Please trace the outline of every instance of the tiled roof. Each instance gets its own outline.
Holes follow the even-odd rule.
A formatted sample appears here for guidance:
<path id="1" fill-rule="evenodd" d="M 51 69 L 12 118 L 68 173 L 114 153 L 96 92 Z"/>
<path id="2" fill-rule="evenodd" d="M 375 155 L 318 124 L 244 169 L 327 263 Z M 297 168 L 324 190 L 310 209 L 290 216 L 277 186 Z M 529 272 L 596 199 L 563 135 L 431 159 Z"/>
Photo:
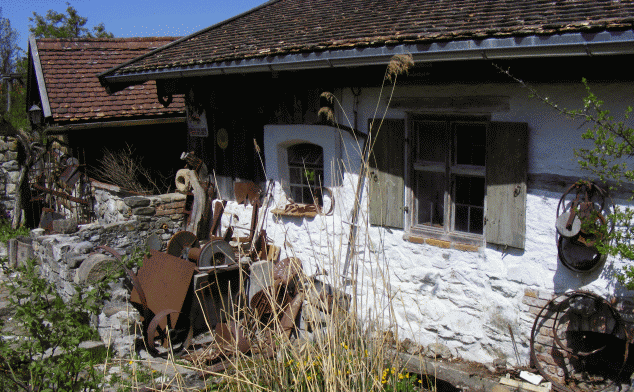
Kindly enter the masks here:
<path id="1" fill-rule="evenodd" d="M 157 101 L 156 82 L 149 81 L 141 85 L 132 86 L 112 95 L 108 95 L 99 82 L 97 74 L 175 40 L 173 37 L 151 38 L 82 39 L 37 39 L 36 42 L 52 115 L 54 122 L 80 122 L 120 118 L 142 118 L 161 115 L 184 113 L 184 100 L 182 96 L 174 97 L 174 101 L 166 109 Z"/>
<path id="2" fill-rule="evenodd" d="M 166 70 L 170 68 L 196 66 L 224 61 L 246 59 L 293 53 L 319 52 L 325 50 L 358 48 L 399 44 L 412 44 L 453 40 L 582 32 L 631 29 L 634 23 L 634 3 L 629 0 L 390 0 L 273 0 L 253 10 L 194 34 L 161 50 L 123 66 L 112 73 L 120 75 L 151 70 Z"/>

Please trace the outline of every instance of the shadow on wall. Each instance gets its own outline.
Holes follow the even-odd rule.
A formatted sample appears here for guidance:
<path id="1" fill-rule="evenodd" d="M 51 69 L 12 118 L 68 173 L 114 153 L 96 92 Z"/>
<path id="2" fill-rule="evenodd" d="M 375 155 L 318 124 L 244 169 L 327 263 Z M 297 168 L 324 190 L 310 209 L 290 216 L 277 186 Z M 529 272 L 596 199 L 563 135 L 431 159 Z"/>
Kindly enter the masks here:
<path id="1" fill-rule="evenodd" d="M 564 265 L 559 257 L 557 257 L 557 268 L 553 278 L 554 288 L 554 292 L 558 294 L 570 290 L 576 290 L 598 279 L 603 275 L 605 276 L 604 269 L 606 265 L 605 258 L 602 258 L 591 271 L 586 272 L 578 271 L 574 271 Z"/>

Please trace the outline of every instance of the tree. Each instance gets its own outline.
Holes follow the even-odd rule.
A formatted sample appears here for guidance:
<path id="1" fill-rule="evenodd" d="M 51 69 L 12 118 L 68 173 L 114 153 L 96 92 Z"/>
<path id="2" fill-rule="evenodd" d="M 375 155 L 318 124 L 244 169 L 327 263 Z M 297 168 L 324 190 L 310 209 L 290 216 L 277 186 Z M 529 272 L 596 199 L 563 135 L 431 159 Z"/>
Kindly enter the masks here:
<path id="1" fill-rule="evenodd" d="M 26 77 L 26 59 L 22 55 L 22 51 L 18 45 L 18 39 L 19 35 L 17 31 L 11 27 L 10 19 L 2 18 L 1 8 L 0 10 L 0 73 L 2 82 L 0 85 L 0 114 L 4 117 L 16 128 L 28 128 L 28 122 L 26 113 L 24 110 L 25 91 L 23 82 Z"/>
<path id="2" fill-rule="evenodd" d="M 87 22 L 87 18 L 78 15 L 77 10 L 67 2 L 66 14 L 60 13 L 53 10 L 48 10 L 45 16 L 40 15 L 33 11 L 33 17 L 29 17 L 29 21 L 35 23 L 35 25 L 29 25 L 29 30 L 37 38 L 111 38 L 115 36 L 110 32 L 106 31 L 103 23 L 98 24 L 92 28 L 92 31 L 85 26 Z"/>

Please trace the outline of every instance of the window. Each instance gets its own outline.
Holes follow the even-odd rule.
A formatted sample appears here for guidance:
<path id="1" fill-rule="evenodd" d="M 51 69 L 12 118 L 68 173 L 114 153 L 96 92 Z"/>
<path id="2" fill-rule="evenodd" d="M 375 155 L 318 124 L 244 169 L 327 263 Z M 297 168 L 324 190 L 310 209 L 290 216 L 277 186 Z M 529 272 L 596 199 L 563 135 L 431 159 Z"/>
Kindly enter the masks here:
<path id="1" fill-rule="evenodd" d="M 458 243 L 467 243 L 481 246 L 484 242 L 520 248 L 525 245 L 526 183 L 528 129 L 526 123 L 492 122 L 483 117 L 449 117 L 412 115 L 409 119 L 408 130 L 408 187 L 409 238 L 436 238 Z"/>
<path id="2" fill-rule="evenodd" d="M 442 121 L 415 119 L 411 122 L 411 133 L 414 143 L 412 149 L 411 170 L 413 182 L 413 206 L 416 212 L 411 226 L 426 229 L 431 232 L 446 233 L 457 232 L 474 235 L 482 235 L 484 230 L 486 141 L 487 123 L 478 121 Z"/>
<path id="3" fill-rule="evenodd" d="M 324 171 L 323 166 L 323 147 L 309 143 L 302 143 L 290 146 L 287 150 L 289 175 L 290 197 L 297 203 L 311 204 L 315 202 L 322 206 L 321 194 L 319 190 L 323 184 Z"/>

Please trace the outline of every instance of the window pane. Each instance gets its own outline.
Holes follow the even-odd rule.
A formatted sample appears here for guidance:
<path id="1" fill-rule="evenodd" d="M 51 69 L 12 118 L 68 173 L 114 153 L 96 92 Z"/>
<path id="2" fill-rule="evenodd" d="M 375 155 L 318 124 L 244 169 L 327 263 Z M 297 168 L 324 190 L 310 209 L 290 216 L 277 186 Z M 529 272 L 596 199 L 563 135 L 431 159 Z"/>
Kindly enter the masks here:
<path id="1" fill-rule="evenodd" d="M 483 225 L 484 213 L 483 215 L 484 207 L 471 207 L 470 220 L 469 232 L 479 234 L 483 234 Z"/>
<path id="2" fill-rule="evenodd" d="M 455 192 L 454 196 L 455 204 L 454 230 L 478 234 L 483 234 L 483 219 L 485 184 L 485 179 L 480 177 L 458 176 L 454 176 L 455 186 Z"/>
<path id="3" fill-rule="evenodd" d="M 416 173 L 416 201 L 418 214 L 417 219 L 417 224 L 430 225 L 442 228 L 444 220 L 444 199 L 445 175 L 441 173 L 429 172 L 419 172 Z"/>
<path id="4" fill-rule="evenodd" d="M 477 124 L 457 123 L 454 124 L 455 134 L 455 140 L 456 146 L 455 150 L 456 158 L 455 160 L 456 164 L 474 165 L 481 166 L 485 166 L 486 140 L 486 126 L 483 124 Z"/>
<path id="5" fill-rule="evenodd" d="M 323 166 L 323 148 L 317 145 L 308 143 L 303 143 L 294 145 L 288 148 L 288 161 L 289 165 L 306 166 L 308 167 Z"/>
<path id="6" fill-rule="evenodd" d="M 416 160 L 439 162 L 445 162 L 447 147 L 447 122 L 429 121 L 421 121 L 415 122 L 416 144 Z"/>
<path id="7" fill-rule="evenodd" d="M 301 169 L 298 167 L 289 167 L 289 178 L 290 182 L 294 184 L 298 184 L 301 183 Z"/>
<path id="8" fill-rule="evenodd" d="M 469 222 L 469 205 L 462 205 L 456 204 L 455 209 L 454 230 L 459 231 L 468 232 Z"/>
<path id="9" fill-rule="evenodd" d="M 485 179 L 480 177 L 458 176 L 455 176 L 455 193 L 454 198 L 456 203 L 484 207 Z"/>

